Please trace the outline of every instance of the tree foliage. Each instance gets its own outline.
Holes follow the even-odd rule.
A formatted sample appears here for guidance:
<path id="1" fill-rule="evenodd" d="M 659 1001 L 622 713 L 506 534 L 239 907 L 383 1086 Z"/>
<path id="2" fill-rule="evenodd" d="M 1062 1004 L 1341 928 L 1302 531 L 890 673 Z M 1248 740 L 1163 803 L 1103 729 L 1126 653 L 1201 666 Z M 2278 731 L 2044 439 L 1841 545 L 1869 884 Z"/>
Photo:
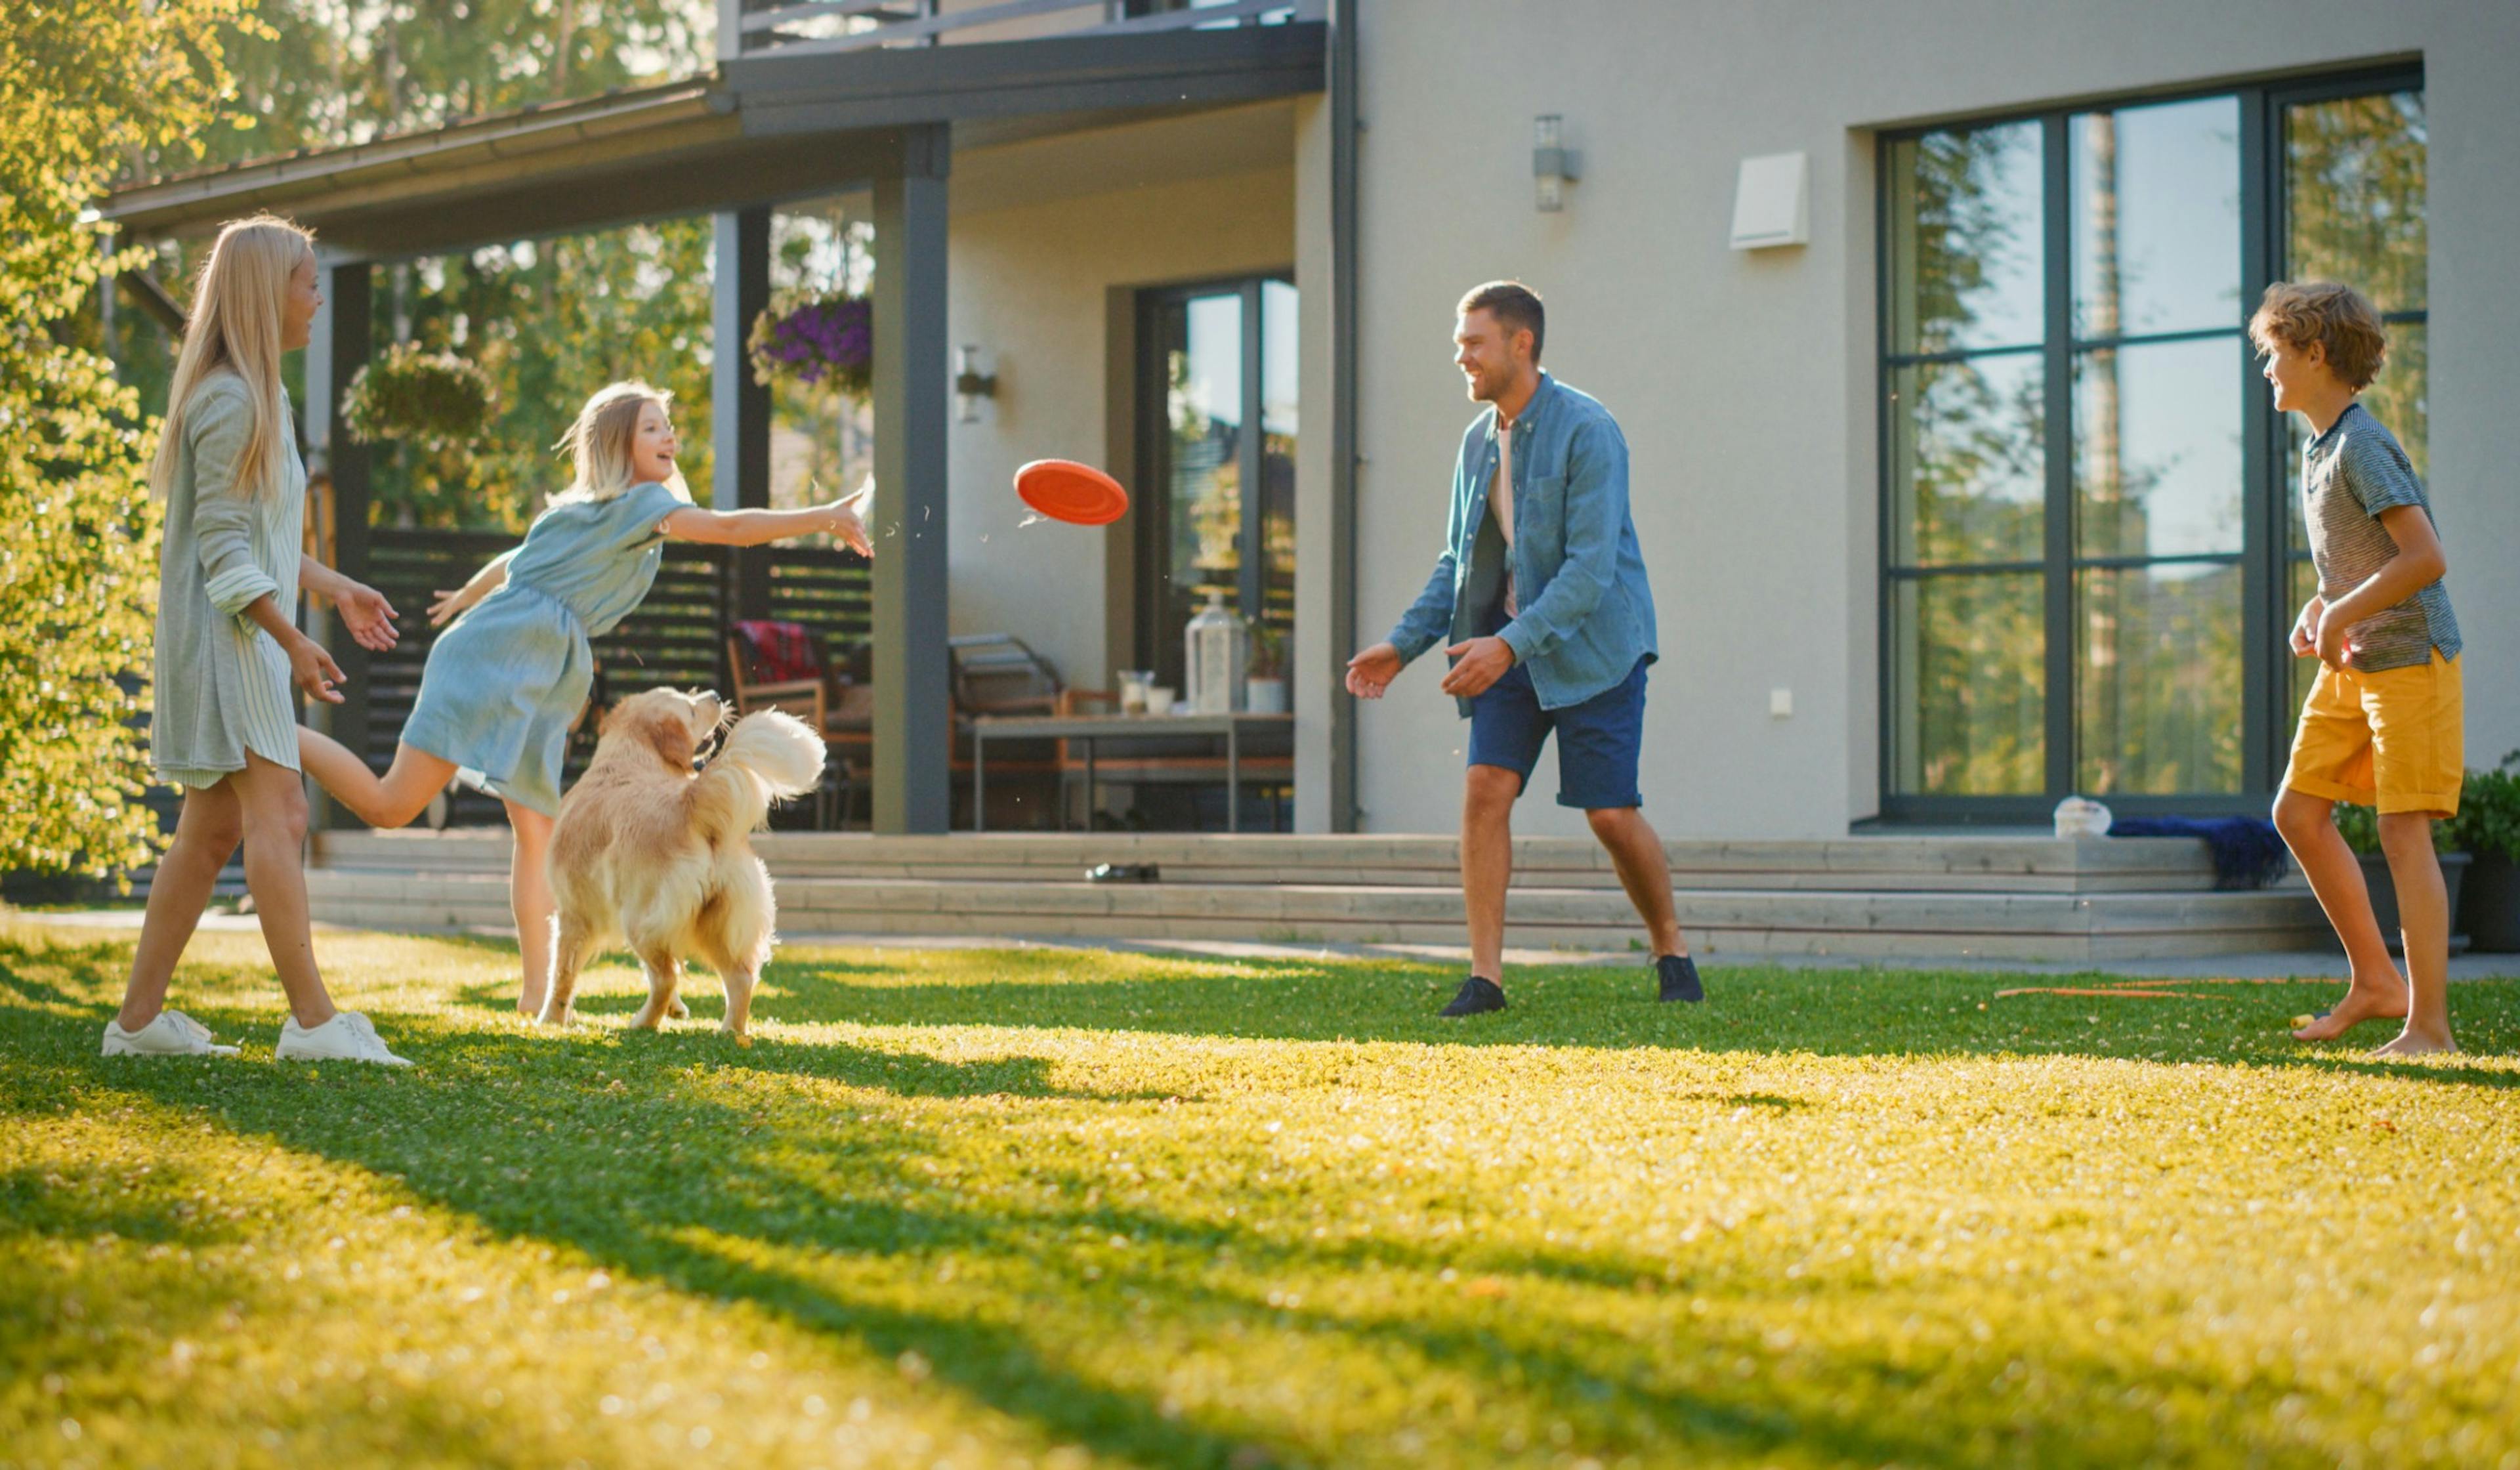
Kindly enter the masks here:
<path id="1" fill-rule="evenodd" d="M 697 495 L 705 500 L 710 477 L 711 224 L 703 218 L 669 220 L 606 232 L 490 247 L 410 266 L 406 283 L 381 282 L 381 311 L 398 313 L 379 334 L 455 352 L 481 367 L 493 384 L 498 410 L 475 444 L 435 450 L 399 447 L 378 458 L 375 513 L 385 524 L 520 529 L 566 476 L 552 448 L 588 395 L 608 381 L 636 377 L 672 391 L 685 445 L 678 463 Z"/>
<path id="2" fill-rule="evenodd" d="M 384 446 L 376 457 L 372 512 L 382 524 L 520 528 L 563 476 L 550 449 L 587 395 L 611 379 L 641 377 L 674 391 L 687 443 L 681 466 L 698 494 L 706 497 L 709 466 L 703 434 L 709 412 L 710 222 L 684 218 L 378 267 L 376 341 L 460 355 L 488 375 L 497 410 L 484 430 L 463 446 Z M 706 71 L 713 47 L 715 6 L 708 0 L 260 0 L 261 27 L 231 46 L 238 100 L 236 124 L 209 133 L 202 161 L 225 166 L 304 149 L 323 149 Z M 152 404 L 162 401 L 169 346 L 153 327 L 126 314 L 120 333 L 127 377 Z M 162 247 L 158 272 L 171 286 L 186 280 L 198 244 Z"/>
<path id="3" fill-rule="evenodd" d="M 155 428 L 133 391 L 116 380 L 87 309 L 106 279 L 136 256 L 112 251 L 86 214 L 115 173 L 136 157 L 184 156 L 214 121 L 230 86 L 222 41 L 254 24 L 242 0 L 161 0 L 147 8 L 119 0 L 51 0 L 0 8 L 0 869 L 102 874 L 147 860 L 158 835 L 155 818 L 140 802 L 148 772 L 142 731 L 156 588 L 157 517 L 144 483 Z"/>

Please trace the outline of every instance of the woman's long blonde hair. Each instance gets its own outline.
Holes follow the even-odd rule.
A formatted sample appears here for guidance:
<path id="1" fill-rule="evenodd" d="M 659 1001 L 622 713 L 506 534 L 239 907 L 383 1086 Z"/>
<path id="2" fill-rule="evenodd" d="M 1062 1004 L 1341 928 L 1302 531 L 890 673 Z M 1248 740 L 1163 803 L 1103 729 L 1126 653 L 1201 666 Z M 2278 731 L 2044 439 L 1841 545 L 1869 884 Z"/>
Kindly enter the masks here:
<path id="1" fill-rule="evenodd" d="M 290 427 L 281 374 L 283 317 L 292 273 L 314 254 L 312 234 L 289 221 L 263 214 L 224 225 L 199 274 L 171 384 L 161 437 L 148 474 L 153 494 L 161 499 L 168 493 L 187 429 L 189 399 L 213 373 L 232 372 L 248 389 L 252 416 L 236 481 L 250 498 L 281 494 Z"/>
<path id="2" fill-rule="evenodd" d="M 632 467 L 632 451 L 642 410 L 652 403 L 663 412 L 670 412 L 672 393 L 635 379 L 609 383 L 592 395 L 553 448 L 570 455 L 573 468 L 572 482 L 549 502 L 553 506 L 609 501 L 639 482 Z M 690 499 L 679 468 L 663 483 L 680 498 Z"/>

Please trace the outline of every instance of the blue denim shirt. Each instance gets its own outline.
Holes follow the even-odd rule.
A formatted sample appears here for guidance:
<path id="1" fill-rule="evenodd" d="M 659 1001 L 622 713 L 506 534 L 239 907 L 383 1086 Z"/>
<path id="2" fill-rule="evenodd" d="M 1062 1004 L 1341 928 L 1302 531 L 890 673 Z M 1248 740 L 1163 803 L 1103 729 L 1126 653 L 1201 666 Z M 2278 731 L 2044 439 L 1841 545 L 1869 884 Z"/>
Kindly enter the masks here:
<path id="1" fill-rule="evenodd" d="M 1640 659 L 1656 658 L 1656 619 L 1629 502 L 1627 444 L 1613 417 L 1598 401 L 1543 374 L 1541 385 L 1514 424 L 1511 566 L 1519 612 L 1498 632 L 1527 670 L 1542 707 L 1554 710 L 1582 702 L 1625 681 Z M 1496 413 L 1492 407 L 1470 424 L 1457 457 L 1446 543 L 1424 589 L 1387 639 L 1408 662 L 1434 646 L 1461 643 L 1487 631 L 1479 622 L 1499 605 L 1504 586 L 1505 540 L 1489 520 L 1489 492 L 1497 468 Z"/>

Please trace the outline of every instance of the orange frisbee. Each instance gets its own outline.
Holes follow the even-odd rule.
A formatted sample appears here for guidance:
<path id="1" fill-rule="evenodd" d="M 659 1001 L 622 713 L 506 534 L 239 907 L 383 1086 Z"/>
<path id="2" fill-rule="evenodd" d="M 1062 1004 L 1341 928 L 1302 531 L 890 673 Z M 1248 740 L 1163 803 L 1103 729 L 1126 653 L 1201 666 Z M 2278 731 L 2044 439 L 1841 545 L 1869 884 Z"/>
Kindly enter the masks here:
<path id="1" fill-rule="evenodd" d="M 1068 523 L 1089 526 L 1110 524 L 1128 511 L 1128 494 L 1112 476 L 1098 468 L 1071 460 L 1046 459 L 1023 465 L 1013 478 L 1018 495 L 1042 515 Z"/>

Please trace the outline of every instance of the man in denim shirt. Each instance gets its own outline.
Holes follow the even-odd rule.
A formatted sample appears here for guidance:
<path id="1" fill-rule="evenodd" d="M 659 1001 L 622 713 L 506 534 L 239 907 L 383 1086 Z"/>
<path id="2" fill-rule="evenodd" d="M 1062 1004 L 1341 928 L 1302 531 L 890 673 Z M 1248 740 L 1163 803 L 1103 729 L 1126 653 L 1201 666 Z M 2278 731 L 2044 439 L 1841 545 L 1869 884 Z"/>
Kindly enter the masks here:
<path id="1" fill-rule="evenodd" d="M 1510 877 L 1510 813 L 1552 731 L 1559 737 L 1560 804 L 1583 809 L 1651 935 L 1660 1001 L 1699 1002 L 1703 990 L 1677 924 L 1668 867 L 1659 836 L 1642 816 L 1638 775 L 1647 667 L 1657 657 L 1654 610 L 1630 509 L 1625 439 L 1605 407 L 1539 370 L 1546 316 L 1538 295 L 1516 282 L 1477 287 L 1460 302 L 1455 343 L 1471 400 L 1491 406 L 1470 424 L 1457 458 L 1446 543 L 1425 589 L 1384 642 L 1359 652 L 1348 665 L 1346 687 L 1359 697 L 1378 698 L 1409 661 L 1441 643 L 1454 663 L 1442 686 L 1472 723 L 1460 847 L 1471 954 L 1471 972 L 1442 1015 L 1459 1016 L 1505 1008 L 1501 982 L 1505 905 Z"/>

